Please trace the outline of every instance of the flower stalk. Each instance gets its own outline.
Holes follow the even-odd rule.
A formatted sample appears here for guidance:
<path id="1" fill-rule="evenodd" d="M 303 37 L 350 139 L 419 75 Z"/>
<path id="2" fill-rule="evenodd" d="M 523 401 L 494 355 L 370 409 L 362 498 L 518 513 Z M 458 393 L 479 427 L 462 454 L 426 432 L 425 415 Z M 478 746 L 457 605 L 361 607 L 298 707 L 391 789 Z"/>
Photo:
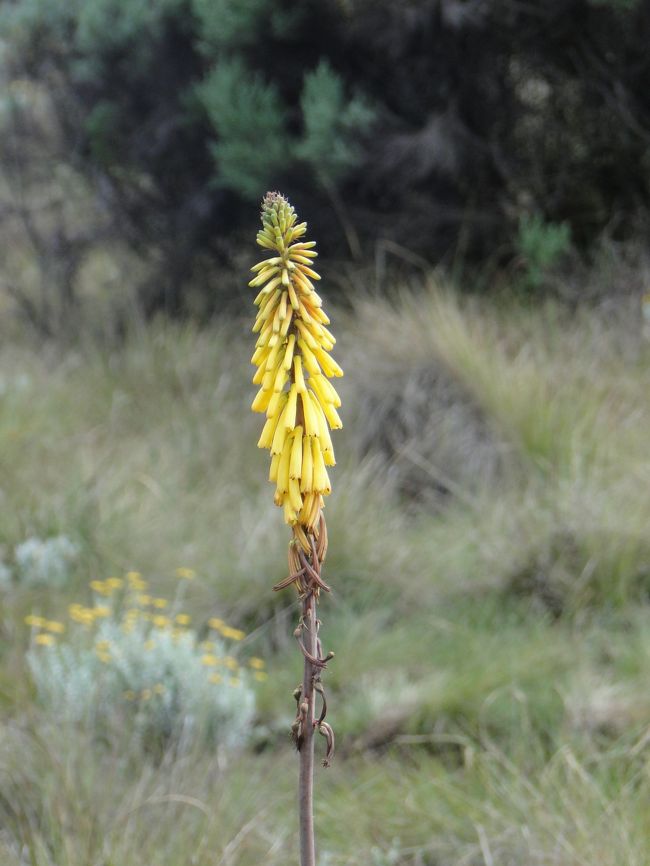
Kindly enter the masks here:
<path id="1" fill-rule="evenodd" d="M 300 755 L 299 790 L 300 866 L 316 866 L 313 817 L 314 732 L 318 730 L 328 742 L 324 766 L 328 766 L 334 751 L 334 733 L 325 719 L 327 707 L 321 674 L 334 653 L 322 654 L 316 606 L 322 591 L 331 591 L 320 574 L 328 543 L 323 500 L 332 490 L 327 468 L 336 465 L 330 431 L 343 426 L 337 411 L 341 399 L 329 380 L 344 374 L 330 353 L 336 341 L 326 326 L 330 323 L 313 283 L 321 278 L 312 268 L 316 254 L 314 242 L 303 240 L 308 225 L 297 222 L 295 211 L 280 193 L 267 193 L 262 204 L 262 227 L 257 236 L 257 244 L 272 254 L 252 268 L 255 275 L 248 285 L 260 290 L 254 301 L 259 310 L 252 330 L 259 334 L 252 360 L 257 369 L 252 382 L 260 387 L 251 408 L 267 416 L 257 447 L 269 449 L 271 456 L 269 479 L 275 486 L 274 502 L 283 509 L 285 522 L 293 528 L 289 549 L 289 575 L 274 586 L 275 591 L 295 585 L 301 601 L 301 615 L 294 634 L 304 659 L 303 681 L 294 693 L 297 709 L 291 735 Z M 321 711 L 316 719 L 316 696 L 321 698 Z"/>

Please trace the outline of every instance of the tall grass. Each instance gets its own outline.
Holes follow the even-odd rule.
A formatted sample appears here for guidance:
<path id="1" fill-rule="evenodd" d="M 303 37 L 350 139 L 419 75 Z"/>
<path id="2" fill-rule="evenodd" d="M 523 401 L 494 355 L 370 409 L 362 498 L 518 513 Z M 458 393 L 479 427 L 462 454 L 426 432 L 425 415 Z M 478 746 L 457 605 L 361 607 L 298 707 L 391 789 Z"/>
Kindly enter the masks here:
<path id="1" fill-rule="evenodd" d="M 340 362 L 355 375 L 341 381 L 346 412 L 327 517 L 333 541 L 325 572 L 335 591 L 322 605 L 328 646 L 337 652 L 328 675 L 332 717 L 341 743 L 336 765 L 318 778 L 321 866 L 432 866 L 646 864 L 650 858 L 650 830 L 645 813 L 649 651 L 646 602 L 650 579 L 650 464 L 648 451 L 650 348 L 638 332 L 585 312 L 570 317 L 559 306 L 497 308 L 428 288 L 392 303 L 368 298 L 336 316 Z M 77 866 L 119 864 L 256 866 L 291 862 L 294 850 L 292 774 L 285 771 L 293 690 L 300 676 L 299 661 L 287 638 L 292 599 L 269 590 L 285 573 L 286 537 L 265 485 L 265 456 L 254 448 L 259 426 L 248 410 L 244 325 L 232 321 L 204 329 L 162 323 L 132 332 L 120 348 L 33 346 L 9 341 L 0 348 L 0 493 L 4 507 L 0 533 L 1 561 L 14 570 L 16 551 L 27 538 L 68 537 L 77 552 L 66 579 L 55 587 L 13 580 L 3 585 L 0 621 L 0 819 L 0 862 L 9 866 Z M 130 741 L 133 732 L 109 730 L 103 741 L 79 723 L 57 724 L 36 694 L 25 659 L 31 636 L 23 617 L 32 612 L 65 621 L 70 602 L 92 603 L 91 580 L 140 570 L 156 595 L 175 593 L 179 565 L 197 572 L 185 588 L 184 606 L 200 639 L 215 615 L 246 631 L 245 652 L 267 658 L 268 681 L 255 682 L 256 714 L 251 748 L 239 756 L 198 745 L 188 752 L 140 753 Z"/>

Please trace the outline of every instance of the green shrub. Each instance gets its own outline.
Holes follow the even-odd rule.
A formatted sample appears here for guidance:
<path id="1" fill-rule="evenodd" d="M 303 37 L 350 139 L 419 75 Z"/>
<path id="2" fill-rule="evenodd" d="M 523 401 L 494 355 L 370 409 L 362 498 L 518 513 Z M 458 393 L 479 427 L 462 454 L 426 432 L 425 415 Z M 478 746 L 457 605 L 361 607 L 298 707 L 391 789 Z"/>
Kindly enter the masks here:
<path id="1" fill-rule="evenodd" d="M 289 140 L 287 135 L 285 110 L 278 91 L 274 85 L 265 83 L 259 74 L 250 73 L 239 58 L 219 61 L 197 91 L 199 98 L 218 137 L 210 147 L 216 162 L 215 182 L 234 189 L 244 196 L 257 200 L 260 196 L 259 191 L 272 184 L 275 174 L 286 160 L 289 149 Z"/>
<path id="2" fill-rule="evenodd" d="M 539 215 L 521 217 L 519 222 L 516 246 L 520 256 L 522 257 L 525 269 L 524 283 L 528 287 L 535 289 L 540 287 L 549 271 L 556 265 L 562 256 L 569 250 L 571 242 L 571 231 L 569 225 L 564 222 L 560 223 L 548 222 Z"/>
<path id="3" fill-rule="evenodd" d="M 83 724 L 102 736 L 119 737 L 122 730 L 127 730 L 140 747 L 153 752 L 172 746 L 183 752 L 198 741 L 233 748 L 243 745 L 250 735 L 255 701 L 246 672 L 222 666 L 232 659 L 220 639 L 212 638 L 209 647 L 201 646 L 194 630 L 177 630 L 130 618 L 127 614 L 121 622 L 111 617 L 101 620 L 92 638 L 87 630 L 81 631 L 68 641 L 58 643 L 51 634 L 36 635 L 27 657 L 39 699 L 53 717 L 65 724 Z M 93 609 L 103 612 L 103 606 Z"/>

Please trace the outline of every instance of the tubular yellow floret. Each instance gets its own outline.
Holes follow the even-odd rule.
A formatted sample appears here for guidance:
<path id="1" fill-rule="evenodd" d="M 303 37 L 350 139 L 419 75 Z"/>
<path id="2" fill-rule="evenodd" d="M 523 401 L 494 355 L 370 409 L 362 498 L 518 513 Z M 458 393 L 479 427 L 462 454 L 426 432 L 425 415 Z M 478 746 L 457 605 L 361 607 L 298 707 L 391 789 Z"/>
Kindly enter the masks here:
<path id="1" fill-rule="evenodd" d="M 254 303 L 258 309 L 252 331 L 258 335 L 251 362 L 257 367 L 252 382 L 260 388 L 252 404 L 253 411 L 265 413 L 267 417 L 257 445 L 271 451 L 269 480 L 276 485 L 274 502 L 284 508 L 284 520 L 295 527 L 294 536 L 305 552 L 309 552 L 308 534 L 317 538 L 323 497 L 332 491 L 326 467 L 335 463 L 330 430 L 342 426 L 337 410 L 342 402 L 328 378 L 342 375 L 342 370 L 329 353 L 337 341 L 326 327 L 330 320 L 322 309 L 322 299 L 315 291 L 313 282 L 321 279 L 313 268 L 316 257 L 315 242 L 302 239 L 307 229 L 307 223 L 297 223 L 295 211 L 284 197 L 277 193 L 268 193 L 263 201 L 261 217 L 262 227 L 257 236 L 257 244 L 272 254 L 252 268 L 253 276 L 248 285 L 257 291 Z"/>
<path id="2" fill-rule="evenodd" d="M 302 427 L 299 426 L 295 428 L 290 459 L 290 478 L 295 479 L 299 481 L 301 477 L 302 465 Z"/>

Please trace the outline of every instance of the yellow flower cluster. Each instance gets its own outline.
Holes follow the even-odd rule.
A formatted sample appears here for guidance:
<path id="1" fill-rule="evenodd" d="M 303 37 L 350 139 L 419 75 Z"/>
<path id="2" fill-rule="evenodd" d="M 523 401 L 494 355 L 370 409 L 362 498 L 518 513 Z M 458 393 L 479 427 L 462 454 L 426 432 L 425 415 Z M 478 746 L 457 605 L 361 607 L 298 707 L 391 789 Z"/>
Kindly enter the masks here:
<path id="1" fill-rule="evenodd" d="M 78 623 L 88 626 L 93 625 L 97 619 L 111 616 L 111 609 L 106 605 L 101 605 L 90 607 L 86 607 L 78 603 L 74 603 L 68 606 L 68 613 L 71 620 Z"/>
<path id="2" fill-rule="evenodd" d="M 343 371 L 329 353 L 336 341 L 326 326 L 329 321 L 312 281 L 321 279 L 311 266 L 316 255 L 314 242 L 300 240 L 306 232 L 306 223 L 297 224 L 294 208 L 279 193 L 268 193 L 263 202 L 261 218 L 263 226 L 257 236 L 257 244 L 275 254 L 253 267 L 254 277 L 248 285 L 260 289 L 254 303 L 260 308 L 252 330 L 259 335 L 251 362 L 258 367 L 252 382 L 261 387 L 252 404 L 253 411 L 266 414 L 267 419 L 257 446 L 271 451 L 270 481 L 276 484 L 275 503 L 284 508 L 285 522 L 312 530 L 318 523 L 324 496 L 332 491 L 326 467 L 336 464 L 329 430 L 343 426 L 336 410 L 342 403 L 329 378 L 343 376 Z"/>
<path id="3" fill-rule="evenodd" d="M 61 622 L 49 620 L 41 616 L 30 614 L 24 620 L 26 624 L 35 629 L 44 629 L 45 631 L 57 634 L 61 634 L 65 632 L 65 625 Z"/>
<path id="4" fill-rule="evenodd" d="M 155 611 L 171 607 L 168 599 L 144 594 L 149 585 L 139 572 L 132 571 L 123 578 L 110 577 L 103 581 L 93 580 L 88 584 L 95 594 L 109 598 L 118 590 L 126 587 L 128 591 L 118 603 L 85 606 L 76 602 L 69 605 L 68 614 L 71 621 L 89 628 L 95 625 L 97 620 L 121 614 L 119 622 L 123 631 L 130 634 L 139 623 L 148 623 L 153 630 L 148 632 L 149 636 L 143 645 L 146 652 L 156 650 L 156 630 L 169 631 L 175 640 L 187 633 L 192 621 L 191 614 L 181 612 L 167 616 Z M 38 646 L 55 646 L 56 636 L 66 632 L 66 624 L 34 614 L 29 614 L 24 619 L 25 623 L 37 632 L 33 643 Z M 234 656 L 219 657 L 214 654 L 215 644 L 210 640 L 203 640 L 198 647 L 204 651 L 201 661 L 207 667 L 222 666 L 230 672 L 229 685 L 239 685 L 240 664 Z M 227 639 L 238 643 L 247 636 L 243 630 L 231 626 L 218 617 L 211 617 L 207 623 L 208 627 Z M 94 650 L 101 663 L 108 664 L 115 660 L 110 640 L 95 639 Z M 267 679 L 264 660 L 253 656 L 248 663 L 256 680 L 263 681 Z M 222 675 L 215 672 L 209 676 L 209 681 L 214 684 L 225 681 Z M 147 694 L 129 693 L 129 700 L 141 699 L 147 700 Z M 152 693 L 163 694 L 155 685 Z M 179 568 L 176 575 L 189 579 L 188 574 L 178 575 Z"/>
<path id="5" fill-rule="evenodd" d="M 124 585 L 124 579 L 117 577 L 110 577 L 103 581 L 99 580 L 94 580 L 90 582 L 90 586 L 93 591 L 102 596 L 109 597 L 118 589 L 122 588 Z"/>
<path id="6" fill-rule="evenodd" d="M 224 621 L 219 618 L 213 617 L 208 620 L 208 626 L 212 629 L 217 631 L 225 638 L 237 641 L 243 640 L 246 636 L 245 632 L 239 629 L 227 625 Z"/>

